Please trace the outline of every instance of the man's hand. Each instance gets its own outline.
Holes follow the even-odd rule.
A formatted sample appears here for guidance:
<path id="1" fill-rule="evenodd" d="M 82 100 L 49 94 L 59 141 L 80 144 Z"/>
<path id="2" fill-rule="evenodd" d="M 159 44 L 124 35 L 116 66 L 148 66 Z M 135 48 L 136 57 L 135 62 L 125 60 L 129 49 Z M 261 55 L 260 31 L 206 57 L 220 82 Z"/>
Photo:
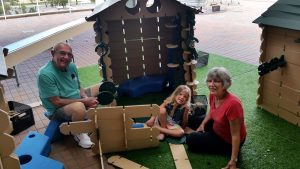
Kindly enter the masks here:
<path id="1" fill-rule="evenodd" d="M 86 107 L 89 108 L 96 108 L 97 107 L 99 103 L 96 97 L 86 97 L 88 98 L 83 98 L 83 102 Z"/>

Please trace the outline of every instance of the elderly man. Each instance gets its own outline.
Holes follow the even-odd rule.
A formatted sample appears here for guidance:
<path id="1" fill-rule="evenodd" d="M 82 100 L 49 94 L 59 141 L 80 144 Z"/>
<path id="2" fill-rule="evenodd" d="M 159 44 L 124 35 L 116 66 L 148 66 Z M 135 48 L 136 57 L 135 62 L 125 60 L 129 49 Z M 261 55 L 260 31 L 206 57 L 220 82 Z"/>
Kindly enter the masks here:
<path id="1" fill-rule="evenodd" d="M 64 43 L 57 43 L 51 52 L 52 56 L 52 60 L 47 63 L 47 64 L 40 68 L 37 75 L 37 82 L 39 91 L 39 95 L 43 105 L 48 112 L 49 118 L 61 121 L 81 121 L 86 119 L 86 110 L 89 108 L 93 108 L 97 106 L 98 102 L 96 97 L 89 97 L 92 96 L 96 96 L 98 89 L 96 88 L 92 88 L 85 91 L 80 85 L 77 69 L 75 64 L 71 62 L 73 58 L 72 49 L 68 44 Z M 74 135 L 74 139 L 78 142 L 79 146 L 86 148 L 90 148 L 93 144 L 89 137 L 86 133 L 82 133 Z"/>

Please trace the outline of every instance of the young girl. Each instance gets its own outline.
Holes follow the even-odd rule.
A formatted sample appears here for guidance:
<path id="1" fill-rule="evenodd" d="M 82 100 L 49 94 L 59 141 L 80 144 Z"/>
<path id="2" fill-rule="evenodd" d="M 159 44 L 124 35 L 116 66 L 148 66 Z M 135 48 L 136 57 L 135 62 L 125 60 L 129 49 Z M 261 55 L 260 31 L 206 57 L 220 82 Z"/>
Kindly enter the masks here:
<path id="1" fill-rule="evenodd" d="M 151 127 L 153 126 L 157 128 L 160 132 L 159 136 L 158 137 L 159 140 L 163 140 L 166 134 L 175 137 L 182 137 L 184 133 L 183 129 L 187 126 L 188 120 L 188 114 L 190 110 L 191 95 L 191 91 L 189 87 L 185 85 L 179 85 L 174 91 L 160 106 L 160 112 L 158 116 L 153 116 L 146 122 L 147 126 Z"/>

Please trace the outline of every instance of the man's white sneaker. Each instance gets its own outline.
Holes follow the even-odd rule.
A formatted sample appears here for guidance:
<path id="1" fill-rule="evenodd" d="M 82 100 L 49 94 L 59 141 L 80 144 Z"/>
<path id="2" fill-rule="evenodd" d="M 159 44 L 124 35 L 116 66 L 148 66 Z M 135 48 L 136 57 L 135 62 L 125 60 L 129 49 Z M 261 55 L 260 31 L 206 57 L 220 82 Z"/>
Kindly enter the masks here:
<path id="1" fill-rule="evenodd" d="M 75 134 L 74 137 L 75 141 L 79 143 L 77 144 L 83 148 L 87 148 L 85 149 L 91 148 L 92 145 L 94 145 L 93 141 L 92 143 L 89 136 L 85 133 L 81 133 L 79 134 Z"/>

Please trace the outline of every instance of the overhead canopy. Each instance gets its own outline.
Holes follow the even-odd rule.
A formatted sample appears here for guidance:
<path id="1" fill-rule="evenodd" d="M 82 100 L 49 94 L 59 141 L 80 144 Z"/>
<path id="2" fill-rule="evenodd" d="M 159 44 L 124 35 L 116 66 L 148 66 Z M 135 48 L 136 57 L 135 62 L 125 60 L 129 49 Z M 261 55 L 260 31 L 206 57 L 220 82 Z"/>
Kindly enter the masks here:
<path id="1" fill-rule="evenodd" d="M 285 28 L 296 30 L 300 30 L 300 1 L 298 0 L 278 0 L 277 2 L 270 7 L 259 17 L 252 22 L 261 25 L 267 25 Z"/>
<path id="2" fill-rule="evenodd" d="M 86 22 L 85 18 L 80 18 L 80 19 L 61 25 L 45 31 L 23 39 L 21 40 L 5 46 L 3 47 L 8 49 L 8 53 L 6 57 L 5 56 L 6 67 L 11 68 L 16 65 L 50 48 L 58 42 L 62 42 L 83 32 L 92 28 L 93 22 Z"/>

